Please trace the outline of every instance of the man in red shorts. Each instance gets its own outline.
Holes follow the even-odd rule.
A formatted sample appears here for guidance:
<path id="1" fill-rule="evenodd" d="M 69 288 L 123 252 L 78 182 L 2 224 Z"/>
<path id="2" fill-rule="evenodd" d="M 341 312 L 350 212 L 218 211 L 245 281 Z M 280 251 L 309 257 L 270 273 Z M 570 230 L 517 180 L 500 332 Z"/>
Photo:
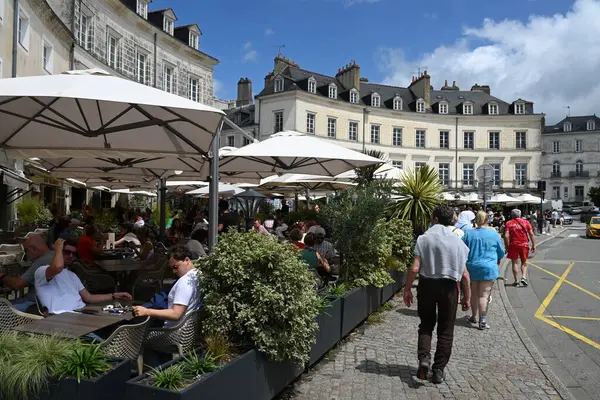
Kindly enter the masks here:
<path id="1" fill-rule="evenodd" d="M 519 286 L 518 275 L 518 260 L 521 259 L 521 284 L 528 287 L 527 274 L 527 261 L 529 253 L 529 240 L 531 240 L 531 251 L 535 253 L 536 247 L 535 242 L 535 238 L 531 224 L 526 220 L 521 218 L 521 212 L 518 208 L 511 211 L 512 219 L 506 223 L 504 239 L 505 241 L 505 248 L 508 249 L 508 257 L 511 261 L 514 280 L 513 286 Z"/>

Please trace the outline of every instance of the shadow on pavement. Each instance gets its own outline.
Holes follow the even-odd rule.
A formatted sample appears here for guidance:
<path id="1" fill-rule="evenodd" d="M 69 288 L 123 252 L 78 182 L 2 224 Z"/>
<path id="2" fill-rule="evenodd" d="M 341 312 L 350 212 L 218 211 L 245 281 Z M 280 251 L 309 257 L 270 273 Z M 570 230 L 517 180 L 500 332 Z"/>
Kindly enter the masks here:
<path id="1" fill-rule="evenodd" d="M 376 361 L 367 359 L 362 361 L 355 368 L 361 372 L 371 374 L 383 375 L 391 377 L 398 377 L 411 388 L 416 388 L 421 386 L 426 382 L 422 382 L 416 379 L 417 368 L 412 366 L 395 364 L 383 364 Z"/>
<path id="2" fill-rule="evenodd" d="M 414 317 L 418 317 L 418 311 L 415 309 L 404 308 L 400 308 L 396 311 L 399 313 L 405 315 Z"/>

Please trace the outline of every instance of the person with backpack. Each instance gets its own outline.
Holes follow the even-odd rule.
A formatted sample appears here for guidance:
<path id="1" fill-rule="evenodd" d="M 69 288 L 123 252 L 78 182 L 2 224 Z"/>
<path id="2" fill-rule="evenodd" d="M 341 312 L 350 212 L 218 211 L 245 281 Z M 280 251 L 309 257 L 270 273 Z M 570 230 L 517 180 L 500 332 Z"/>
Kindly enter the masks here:
<path id="1" fill-rule="evenodd" d="M 535 236 L 531 224 L 526 220 L 521 218 L 521 211 L 518 209 L 513 209 L 511 212 L 512 219 L 506 223 L 504 235 L 505 247 L 507 250 L 507 257 L 511 260 L 514 279 L 513 286 L 519 286 L 518 275 L 518 260 L 521 259 L 521 278 L 520 283 L 524 286 L 528 286 L 527 273 L 527 262 L 529 254 L 529 241 L 531 241 L 531 251 L 535 252 L 536 248 L 535 241 Z"/>

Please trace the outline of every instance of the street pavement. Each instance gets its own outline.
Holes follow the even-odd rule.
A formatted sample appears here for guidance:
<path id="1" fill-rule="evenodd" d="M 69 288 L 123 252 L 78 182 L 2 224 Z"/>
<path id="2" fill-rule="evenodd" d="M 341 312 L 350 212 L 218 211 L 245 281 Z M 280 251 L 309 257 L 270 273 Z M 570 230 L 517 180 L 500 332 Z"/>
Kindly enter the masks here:
<path id="1" fill-rule="evenodd" d="M 571 228 L 541 245 L 531 260 L 529 271 L 530 286 L 526 288 L 506 286 L 506 292 L 514 310 L 527 335 L 554 373 L 576 399 L 600 399 L 600 240 L 585 238 L 585 226 L 575 222 Z M 509 267 L 506 271 L 507 283 L 513 282 Z"/>

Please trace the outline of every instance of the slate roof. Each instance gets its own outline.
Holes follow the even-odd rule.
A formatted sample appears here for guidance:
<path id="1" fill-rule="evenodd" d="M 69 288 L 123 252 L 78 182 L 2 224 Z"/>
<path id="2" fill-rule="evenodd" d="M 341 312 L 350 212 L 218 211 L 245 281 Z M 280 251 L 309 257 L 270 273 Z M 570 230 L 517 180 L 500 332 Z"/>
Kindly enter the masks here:
<path id="1" fill-rule="evenodd" d="M 566 117 L 555 125 L 549 125 L 545 127 L 543 132 L 544 134 L 553 133 L 571 133 L 578 132 L 587 131 L 587 122 L 591 120 L 595 122 L 595 129 L 592 131 L 600 131 L 600 118 L 595 115 L 575 116 Z M 567 121 L 571 123 L 571 131 L 565 132 L 564 129 L 564 125 Z"/>
<path id="2" fill-rule="evenodd" d="M 255 125 L 254 117 L 255 115 L 255 104 L 250 104 L 252 105 L 247 105 L 230 109 L 225 111 L 227 117 L 240 127 L 244 127 L 248 126 Z"/>
<path id="3" fill-rule="evenodd" d="M 438 112 L 438 103 L 442 101 L 448 102 L 448 114 L 462 115 L 462 104 L 466 101 L 473 102 L 473 115 L 488 114 L 488 104 L 495 102 L 498 106 L 499 114 L 514 114 L 514 103 L 508 103 L 481 90 L 468 91 L 454 90 L 430 90 L 430 102 L 433 109 L 426 112 Z M 299 90 L 308 91 L 308 78 L 314 77 L 317 83 L 317 96 L 328 97 L 328 88 L 331 83 L 335 83 L 338 88 L 338 101 L 349 102 L 351 88 L 345 90 L 336 78 L 288 65 L 279 75 L 274 76 L 275 79 L 279 76 L 284 77 L 284 91 Z M 393 110 L 393 99 L 398 95 L 402 100 L 402 111 L 416 111 L 416 102 L 418 98 L 410 88 L 399 87 L 361 81 L 358 90 L 360 91 L 358 105 L 371 106 L 371 94 L 377 92 L 381 97 L 381 108 Z M 256 97 L 260 97 L 274 94 L 274 79 L 270 79 L 266 86 Z M 521 99 L 517 99 L 525 104 L 526 114 L 533 114 L 533 103 Z"/>

